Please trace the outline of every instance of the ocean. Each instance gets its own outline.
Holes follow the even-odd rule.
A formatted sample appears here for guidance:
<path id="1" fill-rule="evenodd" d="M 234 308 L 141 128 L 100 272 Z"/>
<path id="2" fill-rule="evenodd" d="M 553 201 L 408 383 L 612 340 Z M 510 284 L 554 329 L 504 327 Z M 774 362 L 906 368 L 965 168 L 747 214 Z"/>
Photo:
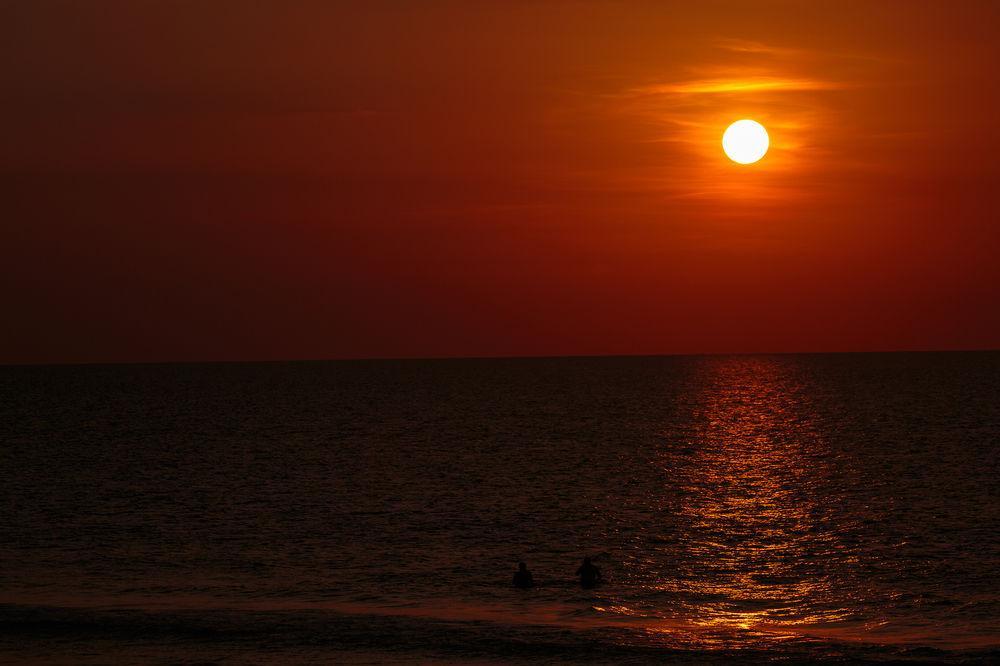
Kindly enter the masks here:
<path id="1" fill-rule="evenodd" d="M 492 663 L 983 662 L 1000 659 L 1000 352 L 567 358 L 0 367 L 0 660 L 37 663 L 182 662 Z M 585 555 L 601 568 L 605 582 L 594 590 L 580 589 L 575 573 Z M 514 589 L 510 580 L 522 560 L 539 584 L 532 590 Z"/>

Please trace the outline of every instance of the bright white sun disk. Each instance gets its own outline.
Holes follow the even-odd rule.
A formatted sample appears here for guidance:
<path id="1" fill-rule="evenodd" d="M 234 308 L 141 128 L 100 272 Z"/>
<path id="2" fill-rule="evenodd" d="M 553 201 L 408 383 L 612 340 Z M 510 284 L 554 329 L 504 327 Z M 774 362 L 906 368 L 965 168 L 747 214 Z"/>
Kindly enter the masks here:
<path id="1" fill-rule="evenodd" d="M 731 160 L 740 164 L 749 164 L 759 161 L 767 152 L 769 145 L 769 138 L 766 130 L 760 123 L 749 119 L 742 119 L 731 124 L 723 134 L 722 143 L 724 151 Z"/>

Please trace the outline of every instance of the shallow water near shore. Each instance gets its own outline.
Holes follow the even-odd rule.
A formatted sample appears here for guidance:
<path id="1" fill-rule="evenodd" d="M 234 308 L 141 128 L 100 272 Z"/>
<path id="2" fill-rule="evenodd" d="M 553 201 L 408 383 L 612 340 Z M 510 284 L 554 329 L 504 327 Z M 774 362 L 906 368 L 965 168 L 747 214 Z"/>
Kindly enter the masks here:
<path id="1" fill-rule="evenodd" d="M 1000 649 L 1000 353 L 952 353 L 399 361 L 0 368 L 2 448 L 0 488 L 0 654 L 27 660 L 352 660 L 357 662 L 558 660 L 608 662 L 747 660 L 986 661 Z M 592 556 L 608 580 L 596 590 L 581 590 L 572 577 L 583 555 Z M 540 585 L 529 591 L 511 589 L 510 576 L 523 558 Z"/>

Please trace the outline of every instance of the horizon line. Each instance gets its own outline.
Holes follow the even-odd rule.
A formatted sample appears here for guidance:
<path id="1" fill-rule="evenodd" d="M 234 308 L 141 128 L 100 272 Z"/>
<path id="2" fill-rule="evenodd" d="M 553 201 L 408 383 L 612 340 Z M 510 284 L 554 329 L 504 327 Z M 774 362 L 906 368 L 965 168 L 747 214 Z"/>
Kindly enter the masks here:
<path id="1" fill-rule="evenodd" d="M 605 354 L 562 354 L 506 355 L 432 356 L 393 356 L 314 358 L 254 359 L 107 361 L 16 362 L 0 362 L 0 368 L 37 367 L 117 366 L 134 365 L 190 365 L 312 363 L 328 363 L 434 361 L 536 360 L 642 358 L 760 356 L 812 356 L 831 355 L 981 353 L 1000 352 L 1000 346 L 979 348 L 860 350 L 810 351 L 714 352 Z"/>

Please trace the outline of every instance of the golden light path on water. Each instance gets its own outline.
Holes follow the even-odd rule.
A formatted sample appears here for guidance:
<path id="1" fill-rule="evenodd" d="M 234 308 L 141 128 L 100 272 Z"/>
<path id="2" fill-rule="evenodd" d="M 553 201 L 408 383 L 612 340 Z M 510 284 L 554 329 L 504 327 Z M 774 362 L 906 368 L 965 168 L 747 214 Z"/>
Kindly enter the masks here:
<path id="1" fill-rule="evenodd" d="M 666 642 L 694 642 L 705 648 L 751 647 L 783 640 L 804 640 L 811 630 L 858 625 L 857 596 L 864 596 L 864 582 L 857 576 L 857 545 L 849 529 L 865 517 L 835 517 L 840 486 L 830 478 L 832 453 L 825 444 L 809 401 L 810 390 L 786 363 L 776 363 L 765 358 L 716 359 L 701 392 L 692 402 L 688 445 L 680 455 L 672 448 L 658 460 L 666 476 L 677 484 L 669 493 L 679 497 L 673 508 L 680 552 L 660 554 L 666 558 L 676 558 L 656 590 L 683 599 L 680 610 L 671 610 L 661 625 L 646 625 L 651 634 L 660 633 Z M 611 613 L 646 614 L 625 604 L 618 608 L 607 608 Z"/>
<path id="2" fill-rule="evenodd" d="M 703 538 L 690 548 L 715 576 L 691 576 L 690 588 L 706 596 L 719 595 L 744 604 L 767 604 L 768 608 L 737 610 L 726 604 L 710 603 L 698 608 L 694 620 L 697 625 L 748 628 L 782 619 L 772 605 L 792 604 L 815 597 L 826 581 L 792 576 L 793 563 L 809 555 L 807 536 L 817 530 L 815 497 L 800 491 L 809 488 L 818 471 L 813 460 L 803 454 L 802 446 L 819 444 L 816 434 L 800 427 L 793 429 L 799 436 L 779 440 L 775 433 L 788 431 L 788 422 L 809 423 L 796 412 L 800 405 L 795 395 L 776 389 L 787 382 L 774 382 L 775 367 L 762 361 L 736 365 L 722 365 L 704 407 L 702 443 L 686 489 L 715 487 L 715 493 L 688 492 L 683 511 Z M 824 616 L 815 615 L 797 618 L 796 625 L 840 619 L 842 614 L 834 610 Z"/>

